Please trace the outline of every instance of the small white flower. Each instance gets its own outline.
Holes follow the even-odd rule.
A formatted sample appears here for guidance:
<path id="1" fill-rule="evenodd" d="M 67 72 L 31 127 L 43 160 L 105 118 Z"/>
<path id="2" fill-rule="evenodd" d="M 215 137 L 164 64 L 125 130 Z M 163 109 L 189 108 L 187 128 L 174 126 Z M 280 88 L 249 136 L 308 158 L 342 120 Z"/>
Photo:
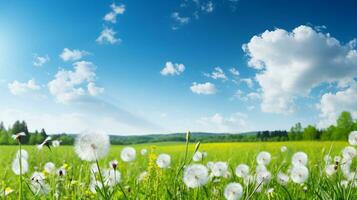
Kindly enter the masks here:
<path id="1" fill-rule="evenodd" d="M 203 159 L 203 155 L 200 151 L 196 151 L 193 156 L 192 160 L 196 162 L 198 162 L 202 160 Z"/>
<path id="2" fill-rule="evenodd" d="M 142 171 L 144 172 L 141 172 L 138 178 L 139 183 L 140 182 L 144 180 L 148 175 L 148 172 L 146 171 Z"/>
<path id="3" fill-rule="evenodd" d="M 26 150 L 22 149 L 21 152 L 21 157 L 26 160 L 27 160 L 29 156 L 28 157 L 28 152 Z M 19 159 L 20 155 L 20 150 L 18 150 L 16 154 L 16 159 Z"/>
<path id="4" fill-rule="evenodd" d="M 330 155 L 325 155 L 324 158 L 325 164 L 329 164 L 330 163 L 332 158 L 331 157 Z"/>
<path id="5" fill-rule="evenodd" d="M 34 172 L 31 177 L 30 187 L 32 192 L 36 195 L 45 195 L 49 193 L 50 191 L 50 187 L 45 181 L 45 177 L 43 173 L 38 172 Z"/>
<path id="6" fill-rule="evenodd" d="M 54 163 L 52 162 L 47 162 L 44 167 L 44 169 L 47 173 L 51 174 L 55 172 L 56 168 Z"/>
<path id="7" fill-rule="evenodd" d="M 256 173 L 258 173 L 262 171 L 267 171 L 267 169 L 265 165 L 260 164 L 256 166 Z"/>
<path id="8" fill-rule="evenodd" d="M 223 177 L 227 178 L 229 174 L 228 170 L 228 166 L 226 162 L 215 162 L 211 170 L 212 171 L 212 175 L 215 177 Z"/>
<path id="9" fill-rule="evenodd" d="M 357 145 L 357 131 L 352 131 L 349 135 L 348 140 L 349 144 L 353 146 Z"/>
<path id="10" fill-rule="evenodd" d="M 240 164 L 236 167 L 235 172 L 235 174 L 239 177 L 244 178 L 248 176 L 249 174 L 249 170 L 250 172 L 249 166 L 245 164 Z"/>
<path id="11" fill-rule="evenodd" d="M 21 159 L 21 172 L 20 169 L 20 160 L 19 158 L 15 158 L 12 163 L 12 171 L 17 175 L 23 174 L 27 173 L 28 169 L 28 163 L 26 159 L 22 158 Z"/>
<path id="12" fill-rule="evenodd" d="M 55 147 L 59 147 L 60 146 L 60 142 L 62 141 L 57 140 L 53 140 L 52 142 L 52 146 Z"/>
<path id="13" fill-rule="evenodd" d="M 238 183 L 232 182 L 234 183 L 229 183 L 226 187 L 224 191 L 224 195 L 227 200 L 237 200 L 241 198 L 243 194 L 243 188 L 240 183 Z"/>
<path id="14" fill-rule="evenodd" d="M 282 185 L 287 185 L 289 181 L 289 176 L 287 174 L 280 172 L 279 172 L 277 176 L 277 182 Z"/>
<path id="15" fill-rule="evenodd" d="M 333 175 L 336 171 L 335 169 L 335 165 L 333 164 L 329 164 L 331 165 L 327 165 L 325 168 L 325 173 L 329 176 Z"/>
<path id="16" fill-rule="evenodd" d="M 147 154 L 147 149 L 141 149 L 141 155 L 144 156 Z"/>
<path id="17" fill-rule="evenodd" d="M 257 173 L 256 182 L 259 184 L 264 183 L 262 184 L 267 183 L 271 180 L 271 176 L 272 177 L 270 172 L 266 170 L 267 171 L 261 171 Z"/>
<path id="18" fill-rule="evenodd" d="M 265 165 L 269 164 L 271 160 L 271 156 L 269 152 L 262 151 L 264 152 L 260 152 L 257 157 L 257 163 L 260 165 Z"/>
<path id="19" fill-rule="evenodd" d="M 132 147 L 125 147 L 121 152 L 121 159 L 125 162 L 130 162 L 135 160 L 136 156 L 136 150 Z"/>
<path id="20" fill-rule="evenodd" d="M 342 151 L 342 155 L 343 157 L 344 158 L 348 160 L 352 160 L 355 156 L 356 158 L 357 153 L 355 148 L 350 146 L 345 147 Z"/>
<path id="21" fill-rule="evenodd" d="M 171 158 L 170 155 L 166 154 L 161 154 L 157 157 L 156 164 L 157 164 L 159 168 L 167 168 L 169 167 L 171 162 Z"/>
<path id="22" fill-rule="evenodd" d="M 292 162 L 293 166 L 301 165 L 306 166 L 306 165 L 308 161 L 308 157 L 306 153 L 302 152 L 298 152 L 294 154 L 292 158 Z"/>
<path id="23" fill-rule="evenodd" d="M 121 178 L 121 174 L 118 170 L 110 169 L 106 169 L 108 170 L 104 170 L 103 174 L 104 178 L 104 183 L 106 186 L 113 187 L 120 182 Z"/>
<path id="24" fill-rule="evenodd" d="M 308 178 L 309 174 L 309 172 L 307 168 L 308 167 L 306 167 L 302 165 L 296 165 L 296 167 L 295 165 L 291 171 L 291 178 L 293 182 L 300 184 L 304 183 Z"/>
<path id="25" fill-rule="evenodd" d="M 75 151 L 79 157 L 83 160 L 88 161 L 94 161 L 98 159 L 98 160 L 106 156 L 109 150 L 110 144 L 109 137 L 105 133 L 97 132 L 83 132 L 83 133 L 77 136 L 75 143 Z"/>
<path id="26" fill-rule="evenodd" d="M 198 164 L 192 164 L 185 169 L 183 177 L 183 180 L 187 187 L 191 188 L 195 188 L 200 187 L 204 185 L 208 182 L 209 178 L 208 174 L 208 170 L 204 165 Z"/>
<path id="27" fill-rule="evenodd" d="M 282 146 L 281 148 L 281 152 L 286 152 L 287 148 L 286 146 Z"/>
<path id="28" fill-rule="evenodd" d="M 89 188 L 92 193 L 96 194 L 96 188 L 98 187 L 100 189 L 104 188 L 103 187 L 103 185 L 100 181 L 96 180 L 92 180 L 89 186 Z"/>

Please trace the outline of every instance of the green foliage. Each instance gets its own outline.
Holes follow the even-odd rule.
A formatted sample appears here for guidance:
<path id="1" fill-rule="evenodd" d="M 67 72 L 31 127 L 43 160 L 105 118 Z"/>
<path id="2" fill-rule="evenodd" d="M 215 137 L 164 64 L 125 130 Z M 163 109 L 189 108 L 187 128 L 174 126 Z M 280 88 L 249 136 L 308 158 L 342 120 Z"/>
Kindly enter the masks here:
<path id="1" fill-rule="evenodd" d="M 310 125 L 309 125 L 304 129 L 303 138 L 305 140 L 316 140 L 318 137 L 317 130 L 314 126 Z"/>

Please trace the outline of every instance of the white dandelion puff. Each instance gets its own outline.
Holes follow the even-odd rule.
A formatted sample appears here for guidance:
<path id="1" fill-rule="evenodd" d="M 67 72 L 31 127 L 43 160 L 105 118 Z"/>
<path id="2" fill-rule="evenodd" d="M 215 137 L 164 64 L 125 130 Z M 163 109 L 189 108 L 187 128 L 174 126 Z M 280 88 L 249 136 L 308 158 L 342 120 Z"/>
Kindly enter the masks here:
<path id="1" fill-rule="evenodd" d="M 142 171 L 144 172 L 141 172 L 138 178 L 139 183 L 140 182 L 144 180 L 145 180 L 148 175 L 148 172 L 146 171 Z"/>
<path id="2" fill-rule="evenodd" d="M 332 159 L 330 155 L 325 155 L 324 158 L 325 164 L 329 165 L 328 164 L 332 161 L 330 160 Z"/>
<path id="3" fill-rule="evenodd" d="M 203 159 L 203 155 L 200 151 L 196 151 L 193 156 L 192 159 L 193 161 L 198 162 L 202 160 Z"/>
<path id="4" fill-rule="evenodd" d="M 125 162 L 130 162 L 135 160 L 136 156 L 136 150 L 132 147 L 126 147 L 121 151 L 121 155 L 120 155 L 122 160 Z"/>
<path id="5" fill-rule="evenodd" d="M 337 163 L 339 163 L 341 161 L 341 157 L 339 156 L 335 156 L 334 158 L 334 162 Z"/>
<path id="6" fill-rule="evenodd" d="M 17 175 L 23 174 L 27 173 L 28 169 L 28 163 L 26 159 L 22 158 L 21 159 L 21 171 L 20 168 L 20 160 L 19 158 L 15 158 L 12 163 L 12 171 Z"/>
<path id="7" fill-rule="evenodd" d="M 116 169 L 118 165 L 118 161 L 117 160 L 113 160 L 109 162 L 109 167 L 115 170 Z"/>
<path id="8" fill-rule="evenodd" d="M 206 164 L 209 170 L 213 170 L 212 169 L 214 165 L 214 162 L 210 161 L 208 162 L 206 163 L 208 164 Z"/>
<path id="9" fill-rule="evenodd" d="M 309 174 L 309 172 L 307 168 L 308 167 L 306 167 L 302 165 L 297 165 L 293 167 L 291 171 L 291 178 L 293 182 L 300 184 L 304 183 L 308 178 Z"/>
<path id="10" fill-rule="evenodd" d="M 52 146 L 55 147 L 55 148 L 60 146 L 61 141 L 59 140 L 53 140 L 52 142 Z"/>
<path id="11" fill-rule="evenodd" d="M 92 193 L 96 194 L 97 190 L 96 192 L 97 188 L 102 189 L 103 187 L 103 185 L 100 181 L 96 180 L 92 180 L 90 184 L 89 183 L 89 188 Z"/>
<path id="12" fill-rule="evenodd" d="M 267 170 L 265 171 L 261 171 L 257 173 L 257 175 L 256 180 L 258 184 L 262 184 L 270 182 L 272 176 L 270 172 Z"/>
<path id="13" fill-rule="evenodd" d="M 348 141 L 351 146 L 356 146 L 357 144 L 357 131 L 353 131 L 349 134 Z"/>
<path id="14" fill-rule="evenodd" d="M 94 161 L 98 159 L 98 160 L 106 156 L 109 150 L 110 144 L 109 137 L 105 133 L 97 132 L 85 132 L 77 136 L 75 143 L 75 151 L 79 157 L 83 160 L 88 161 Z"/>
<path id="15" fill-rule="evenodd" d="M 208 155 L 209 154 L 205 151 L 203 152 L 202 153 L 203 158 L 206 158 Z"/>
<path id="16" fill-rule="evenodd" d="M 287 185 L 289 181 L 289 176 L 287 174 L 280 172 L 277 174 L 277 182 L 282 185 Z"/>
<path id="17" fill-rule="evenodd" d="M 48 173 L 50 174 L 55 173 L 56 169 L 55 164 L 52 162 L 47 162 L 44 166 L 44 170 Z"/>
<path id="18" fill-rule="evenodd" d="M 292 158 L 292 162 L 293 166 L 301 165 L 306 166 L 306 165 L 308 161 L 308 157 L 306 153 L 302 152 L 298 152 L 294 154 Z"/>
<path id="19" fill-rule="evenodd" d="M 256 166 L 256 171 L 257 175 L 258 173 L 263 171 L 267 171 L 267 169 L 265 165 L 260 164 Z"/>
<path id="20" fill-rule="evenodd" d="M 147 149 L 141 149 L 141 155 L 144 156 L 147 154 Z"/>
<path id="21" fill-rule="evenodd" d="M 191 188 L 195 188 L 200 187 L 204 185 L 208 182 L 209 178 L 208 173 L 208 169 L 204 165 L 198 164 L 192 164 L 185 169 L 183 177 L 183 180 L 187 187 Z"/>
<path id="22" fill-rule="evenodd" d="M 336 171 L 335 167 L 337 167 L 333 164 L 329 164 L 331 165 L 327 165 L 325 168 L 325 173 L 329 176 L 333 175 Z"/>
<path id="23" fill-rule="evenodd" d="M 282 146 L 281 148 L 281 152 L 286 152 L 287 148 L 286 146 Z"/>
<path id="24" fill-rule="evenodd" d="M 239 164 L 236 168 L 235 170 L 235 174 L 239 177 L 244 178 L 249 175 L 249 170 L 250 172 L 249 166 L 245 164 Z"/>
<path id="25" fill-rule="evenodd" d="M 227 178 L 229 175 L 228 166 L 226 162 L 215 162 L 211 170 L 213 176 L 216 177 L 223 177 Z"/>
<path id="26" fill-rule="evenodd" d="M 20 138 L 25 136 L 27 135 L 23 132 L 22 132 L 12 135 L 12 138 L 15 140 L 20 140 Z"/>
<path id="27" fill-rule="evenodd" d="M 169 167 L 171 162 L 171 158 L 170 155 L 166 154 L 161 154 L 157 157 L 156 164 L 157 164 L 159 168 L 167 168 Z"/>
<path id="28" fill-rule="evenodd" d="M 34 172 L 31 177 L 30 188 L 32 192 L 36 195 L 45 195 L 49 193 L 50 191 L 50 187 L 45 181 L 45 177 L 43 173 L 39 172 Z"/>
<path id="29" fill-rule="evenodd" d="M 90 167 L 90 170 L 92 174 L 94 174 L 98 172 L 99 172 L 99 171 L 98 167 L 96 163 L 92 163 Z"/>
<path id="30" fill-rule="evenodd" d="M 240 183 L 238 183 L 232 182 L 234 183 L 230 183 L 225 187 L 224 194 L 225 198 L 228 200 L 237 200 L 241 198 L 243 194 L 243 188 Z"/>
<path id="31" fill-rule="evenodd" d="M 269 152 L 263 151 L 264 152 L 260 152 L 257 157 L 257 163 L 260 165 L 266 165 L 270 163 L 271 159 L 271 154 Z"/>
<path id="32" fill-rule="evenodd" d="M 356 158 L 357 153 L 355 148 L 350 146 L 345 147 L 342 151 L 342 155 L 343 157 L 344 158 L 348 160 L 352 160 L 355 156 Z"/>
<path id="33" fill-rule="evenodd" d="M 106 169 L 108 170 L 104 170 L 103 174 L 104 178 L 104 183 L 106 186 L 113 187 L 120 182 L 121 178 L 121 174 L 118 170 L 110 169 Z"/>
<path id="34" fill-rule="evenodd" d="M 28 152 L 26 150 L 22 149 L 21 152 L 21 157 L 26 160 L 27 160 L 29 156 L 28 157 Z M 20 157 L 20 150 L 18 150 L 16 154 L 16 159 L 19 159 Z"/>

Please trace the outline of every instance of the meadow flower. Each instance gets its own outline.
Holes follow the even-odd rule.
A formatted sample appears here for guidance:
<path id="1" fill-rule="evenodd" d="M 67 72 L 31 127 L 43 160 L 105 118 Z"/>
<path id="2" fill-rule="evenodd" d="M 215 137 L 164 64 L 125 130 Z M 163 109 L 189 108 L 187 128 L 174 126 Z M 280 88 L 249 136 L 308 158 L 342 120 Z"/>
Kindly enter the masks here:
<path id="1" fill-rule="evenodd" d="M 26 160 L 28 159 L 28 152 L 26 150 L 22 149 L 21 152 L 21 157 Z M 19 159 L 20 155 L 20 150 L 18 150 L 16 154 L 16 159 Z"/>
<path id="2" fill-rule="evenodd" d="M 357 145 L 357 131 L 353 131 L 349 134 L 348 141 L 351 146 L 353 146 Z"/>
<path id="3" fill-rule="evenodd" d="M 204 165 L 198 164 L 192 164 L 185 169 L 183 176 L 183 180 L 187 187 L 191 188 L 195 188 L 200 187 L 204 185 L 208 182 L 209 178 L 208 174 L 208 170 Z"/>
<path id="4" fill-rule="evenodd" d="M 196 151 L 193 156 L 192 159 L 193 161 L 198 162 L 202 160 L 203 159 L 203 155 L 200 151 Z"/>
<path id="5" fill-rule="evenodd" d="M 118 165 L 118 161 L 117 160 L 113 160 L 109 162 L 109 167 L 115 170 L 116 169 Z"/>
<path id="6" fill-rule="evenodd" d="M 45 175 L 42 173 L 38 172 L 34 172 L 31 177 L 30 188 L 31 190 L 35 195 L 48 194 L 50 190 L 50 186 L 45 182 Z"/>
<path id="7" fill-rule="evenodd" d="M 329 155 L 325 155 L 324 158 L 325 164 L 329 164 L 331 160 L 331 156 Z"/>
<path id="8" fill-rule="evenodd" d="M 259 185 L 261 183 L 265 184 L 263 183 L 268 183 L 271 179 L 272 176 L 270 172 L 266 170 L 267 171 L 261 171 L 257 173 L 256 181 Z"/>
<path id="9" fill-rule="evenodd" d="M 289 176 L 287 174 L 280 172 L 277 174 L 277 182 L 282 185 L 287 185 L 289 181 Z"/>
<path id="10" fill-rule="evenodd" d="M 269 164 L 270 160 L 271 162 L 271 156 L 269 152 L 263 151 L 264 152 L 260 152 L 257 157 L 257 163 L 262 165 L 266 165 Z"/>
<path id="11" fill-rule="evenodd" d="M 357 153 L 355 148 L 350 146 L 345 147 L 342 151 L 342 155 L 343 157 L 344 158 L 348 160 L 352 160 L 355 156 L 356 158 Z"/>
<path id="12" fill-rule="evenodd" d="M 250 172 L 249 166 L 245 164 L 239 164 L 236 168 L 235 170 L 235 174 L 239 177 L 244 178 L 249 175 L 249 170 Z"/>
<path id="13" fill-rule="evenodd" d="M 121 159 L 125 162 L 130 162 L 134 160 L 135 160 L 136 156 L 136 150 L 132 147 L 125 147 L 121 152 Z"/>
<path id="14" fill-rule="evenodd" d="M 269 188 L 269 190 L 268 188 L 266 192 L 269 197 L 272 197 L 274 193 L 274 188 Z"/>
<path id="15" fill-rule="evenodd" d="M 206 163 L 208 164 L 206 164 L 209 170 L 213 170 L 212 169 L 214 165 L 214 162 L 210 161 L 208 162 Z"/>
<path id="16" fill-rule="evenodd" d="M 6 196 L 10 194 L 14 191 L 12 188 L 8 187 L 7 186 L 4 190 L 4 195 Z"/>
<path id="17" fill-rule="evenodd" d="M 141 155 L 144 156 L 147 154 L 147 149 L 141 149 Z"/>
<path id="18" fill-rule="evenodd" d="M 138 178 L 139 183 L 140 182 L 144 180 L 144 178 L 145 180 L 148 175 L 148 172 L 146 171 L 142 171 L 144 172 L 141 172 Z"/>
<path id="19" fill-rule="evenodd" d="M 325 168 L 325 173 L 329 176 L 333 175 L 336 171 L 335 166 L 334 164 L 329 164 L 331 165 L 327 165 Z"/>
<path id="20" fill-rule="evenodd" d="M 23 132 L 22 132 L 12 135 L 12 137 L 15 141 L 16 140 L 20 141 L 20 138 L 25 136 L 27 135 Z"/>
<path id="21" fill-rule="evenodd" d="M 291 178 L 293 182 L 300 184 L 304 183 L 308 178 L 309 174 L 309 172 L 307 168 L 308 167 L 306 167 L 302 165 L 297 165 L 293 167 L 291 171 Z"/>
<path id="22" fill-rule="evenodd" d="M 334 162 L 337 164 L 341 161 L 341 157 L 339 156 L 335 156 L 334 158 Z"/>
<path id="23" fill-rule="evenodd" d="M 97 163 L 92 163 L 90 167 L 91 174 L 92 172 L 93 174 L 98 172 L 99 170 L 97 165 L 95 164 Z"/>
<path id="24" fill-rule="evenodd" d="M 340 185 L 344 187 L 345 189 L 347 187 L 349 183 L 348 180 L 342 180 L 340 183 Z"/>
<path id="25" fill-rule="evenodd" d="M 121 174 L 118 170 L 110 169 L 106 169 L 108 170 L 104 170 L 103 174 L 104 178 L 104 184 L 110 187 L 112 187 L 119 183 L 121 179 Z"/>
<path id="26" fill-rule="evenodd" d="M 77 137 L 75 141 L 75 151 L 79 157 L 83 160 L 88 161 L 94 161 L 98 159 L 100 159 L 107 155 L 110 145 L 109 137 L 104 133 L 98 132 L 84 132 L 78 136 Z"/>
<path id="27" fill-rule="evenodd" d="M 286 146 L 282 146 L 281 148 L 281 152 L 286 152 L 287 148 Z"/>
<path id="28" fill-rule="evenodd" d="M 52 146 L 55 147 L 59 147 L 60 146 L 60 142 L 62 141 L 59 140 L 53 140 L 52 142 Z"/>
<path id="29" fill-rule="evenodd" d="M 212 174 L 212 176 L 217 177 L 223 177 L 227 178 L 229 174 L 228 170 L 228 166 L 226 162 L 215 162 L 211 170 Z"/>
<path id="30" fill-rule="evenodd" d="M 16 175 L 25 174 L 28 170 L 28 163 L 26 159 L 22 158 L 21 159 L 21 172 L 20 169 L 20 160 L 19 158 L 15 158 L 12 163 L 12 170 Z"/>
<path id="31" fill-rule="evenodd" d="M 256 166 L 256 173 L 258 173 L 262 171 L 267 171 L 267 169 L 265 165 L 260 164 Z"/>
<path id="32" fill-rule="evenodd" d="M 42 149 L 44 145 L 45 146 L 47 146 L 50 150 L 50 147 L 49 142 L 53 139 L 50 137 L 46 137 L 46 138 L 42 143 L 37 146 L 38 149 Z"/>
<path id="33" fill-rule="evenodd" d="M 59 168 L 57 171 L 57 175 L 61 177 L 65 176 L 66 174 L 66 169 L 63 167 Z"/>
<path id="34" fill-rule="evenodd" d="M 306 153 L 302 152 L 298 152 L 294 154 L 292 158 L 292 162 L 293 166 L 301 165 L 306 166 L 306 165 L 308 161 L 308 157 Z"/>
<path id="35" fill-rule="evenodd" d="M 229 183 L 226 187 L 225 186 L 224 195 L 227 200 L 236 200 L 240 199 L 243 195 L 243 188 L 240 183 L 238 183 L 232 182 L 234 183 Z"/>
<path id="36" fill-rule="evenodd" d="M 171 158 L 170 155 L 166 154 L 161 154 L 157 157 L 156 164 L 157 164 L 159 168 L 167 168 L 169 167 L 171 162 Z"/>
<path id="37" fill-rule="evenodd" d="M 103 187 L 103 185 L 100 181 L 96 180 L 92 180 L 90 184 L 89 183 L 89 188 L 92 193 L 96 194 L 96 188 L 102 189 Z"/>
<path id="38" fill-rule="evenodd" d="M 55 164 L 51 162 L 47 162 L 44 167 L 45 172 L 49 173 L 50 174 L 54 173 L 56 169 Z"/>

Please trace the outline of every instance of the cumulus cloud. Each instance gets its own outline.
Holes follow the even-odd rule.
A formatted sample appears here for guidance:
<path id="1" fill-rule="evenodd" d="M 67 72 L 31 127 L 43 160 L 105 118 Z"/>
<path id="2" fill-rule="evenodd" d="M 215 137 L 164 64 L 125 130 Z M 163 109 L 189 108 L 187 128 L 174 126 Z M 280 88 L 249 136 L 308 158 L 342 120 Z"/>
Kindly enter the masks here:
<path id="1" fill-rule="evenodd" d="M 353 79 L 357 74 L 357 52 L 351 42 L 347 44 L 341 44 L 338 40 L 327 33 L 321 33 L 308 26 L 301 26 L 294 28 L 291 33 L 282 29 L 278 29 L 271 31 L 267 30 L 263 34 L 252 37 L 248 43 L 243 45 L 243 49 L 249 57 L 248 65 L 257 70 L 256 79 L 262 90 L 262 99 L 261 108 L 263 112 L 280 113 L 290 113 L 295 111 L 295 104 L 294 100 L 298 97 L 309 95 L 311 90 L 315 87 L 323 83 L 346 82 Z"/>
<path id="2" fill-rule="evenodd" d="M 179 75 L 184 72 L 185 68 L 184 64 L 174 63 L 173 63 L 169 61 L 167 62 L 166 63 L 164 67 L 160 72 L 162 75 L 166 76 L 171 75 L 171 76 L 175 75 Z"/>
<path id="3" fill-rule="evenodd" d="M 217 79 L 228 80 L 228 79 L 223 70 L 219 67 L 215 67 L 213 72 L 210 74 L 205 74 L 205 76 L 210 77 L 214 79 Z"/>
<path id="4" fill-rule="evenodd" d="M 210 13 L 214 11 L 214 6 L 212 2 L 213 1 L 211 1 L 207 2 L 207 3 L 202 5 L 201 8 L 201 10 L 207 13 Z"/>
<path id="5" fill-rule="evenodd" d="M 254 83 L 252 79 L 250 78 L 244 78 L 240 80 L 242 82 L 246 84 L 249 88 L 253 88 L 254 87 Z"/>
<path id="6" fill-rule="evenodd" d="M 74 61 L 82 59 L 83 57 L 89 54 L 87 51 L 86 51 L 75 49 L 72 50 L 68 48 L 64 48 L 62 52 L 59 56 L 63 61 Z"/>
<path id="7" fill-rule="evenodd" d="M 357 119 L 357 106 L 356 102 L 357 96 L 357 84 L 355 81 L 350 87 L 338 92 L 334 93 L 327 93 L 322 96 L 320 102 L 317 106 L 321 113 L 320 114 L 320 119 L 318 123 L 319 127 L 323 128 L 335 123 L 339 115 L 342 111 L 347 111 L 351 112 L 352 116 Z"/>
<path id="8" fill-rule="evenodd" d="M 68 70 L 63 70 L 58 71 L 53 80 L 48 83 L 48 87 L 50 92 L 55 98 L 58 102 L 63 103 L 68 103 L 79 99 L 87 95 L 93 95 L 91 96 L 97 95 L 103 91 L 103 89 L 95 86 L 94 82 L 96 77 L 95 70 L 95 66 L 93 63 L 85 61 L 81 61 L 73 63 L 74 71 Z M 84 87 L 87 85 L 87 88 Z"/>
<path id="9" fill-rule="evenodd" d="M 260 94 L 256 92 L 251 92 L 247 94 L 246 94 L 241 90 L 238 89 L 233 96 L 235 98 L 243 101 L 254 100 L 252 101 L 257 100 L 261 99 L 260 98 Z"/>
<path id="10" fill-rule="evenodd" d="M 48 55 L 42 56 L 35 55 L 33 59 L 33 65 L 37 67 L 39 67 L 43 65 L 49 61 L 50 61 L 50 59 Z"/>
<path id="11" fill-rule="evenodd" d="M 174 20 L 175 24 L 175 25 L 171 27 L 173 28 L 171 29 L 176 30 L 181 26 L 188 24 L 190 21 L 190 17 L 185 17 L 181 16 L 178 12 L 174 12 L 171 14 L 171 18 Z"/>
<path id="12" fill-rule="evenodd" d="M 30 92 L 40 90 L 41 86 L 38 85 L 34 79 L 32 79 L 27 82 L 20 82 L 16 80 L 11 83 L 8 84 L 8 88 L 13 95 L 22 95 L 27 94 Z"/>
<path id="13" fill-rule="evenodd" d="M 215 94 L 217 91 L 215 85 L 209 82 L 203 83 L 198 83 L 194 82 L 192 86 L 190 88 L 193 93 L 200 94 L 208 95 L 211 94 Z"/>
<path id="14" fill-rule="evenodd" d="M 230 68 L 229 71 L 232 75 L 237 76 L 241 75 L 240 74 L 240 72 L 235 68 Z"/>
<path id="15" fill-rule="evenodd" d="M 200 126 L 200 130 L 206 131 L 221 132 L 235 132 L 233 133 L 247 131 L 248 129 L 248 125 L 247 120 L 248 118 L 246 114 L 237 112 L 226 117 L 218 113 L 214 114 L 213 116 L 205 117 L 200 118 L 197 122 Z"/>
<path id="16" fill-rule="evenodd" d="M 115 23 L 116 23 L 116 21 L 117 15 L 122 14 L 124 14 L 125 10 L 125 5 L 122 5 L 118 6 L 114 3 L 110 5 L 111 9 L 111 11 L 104 16 L 104 20 L 108 22 Z"/>
<path id="17" fill-rule="evenodd" d="M 121 39 L 120 38 L 116 38 L 116 32 L 112 29 L 107 27 L 103 29 L 99 36 L 96 40 L 97 43 L 102 44 L 111 44 L 120 43 L 121 41 Z"/>

